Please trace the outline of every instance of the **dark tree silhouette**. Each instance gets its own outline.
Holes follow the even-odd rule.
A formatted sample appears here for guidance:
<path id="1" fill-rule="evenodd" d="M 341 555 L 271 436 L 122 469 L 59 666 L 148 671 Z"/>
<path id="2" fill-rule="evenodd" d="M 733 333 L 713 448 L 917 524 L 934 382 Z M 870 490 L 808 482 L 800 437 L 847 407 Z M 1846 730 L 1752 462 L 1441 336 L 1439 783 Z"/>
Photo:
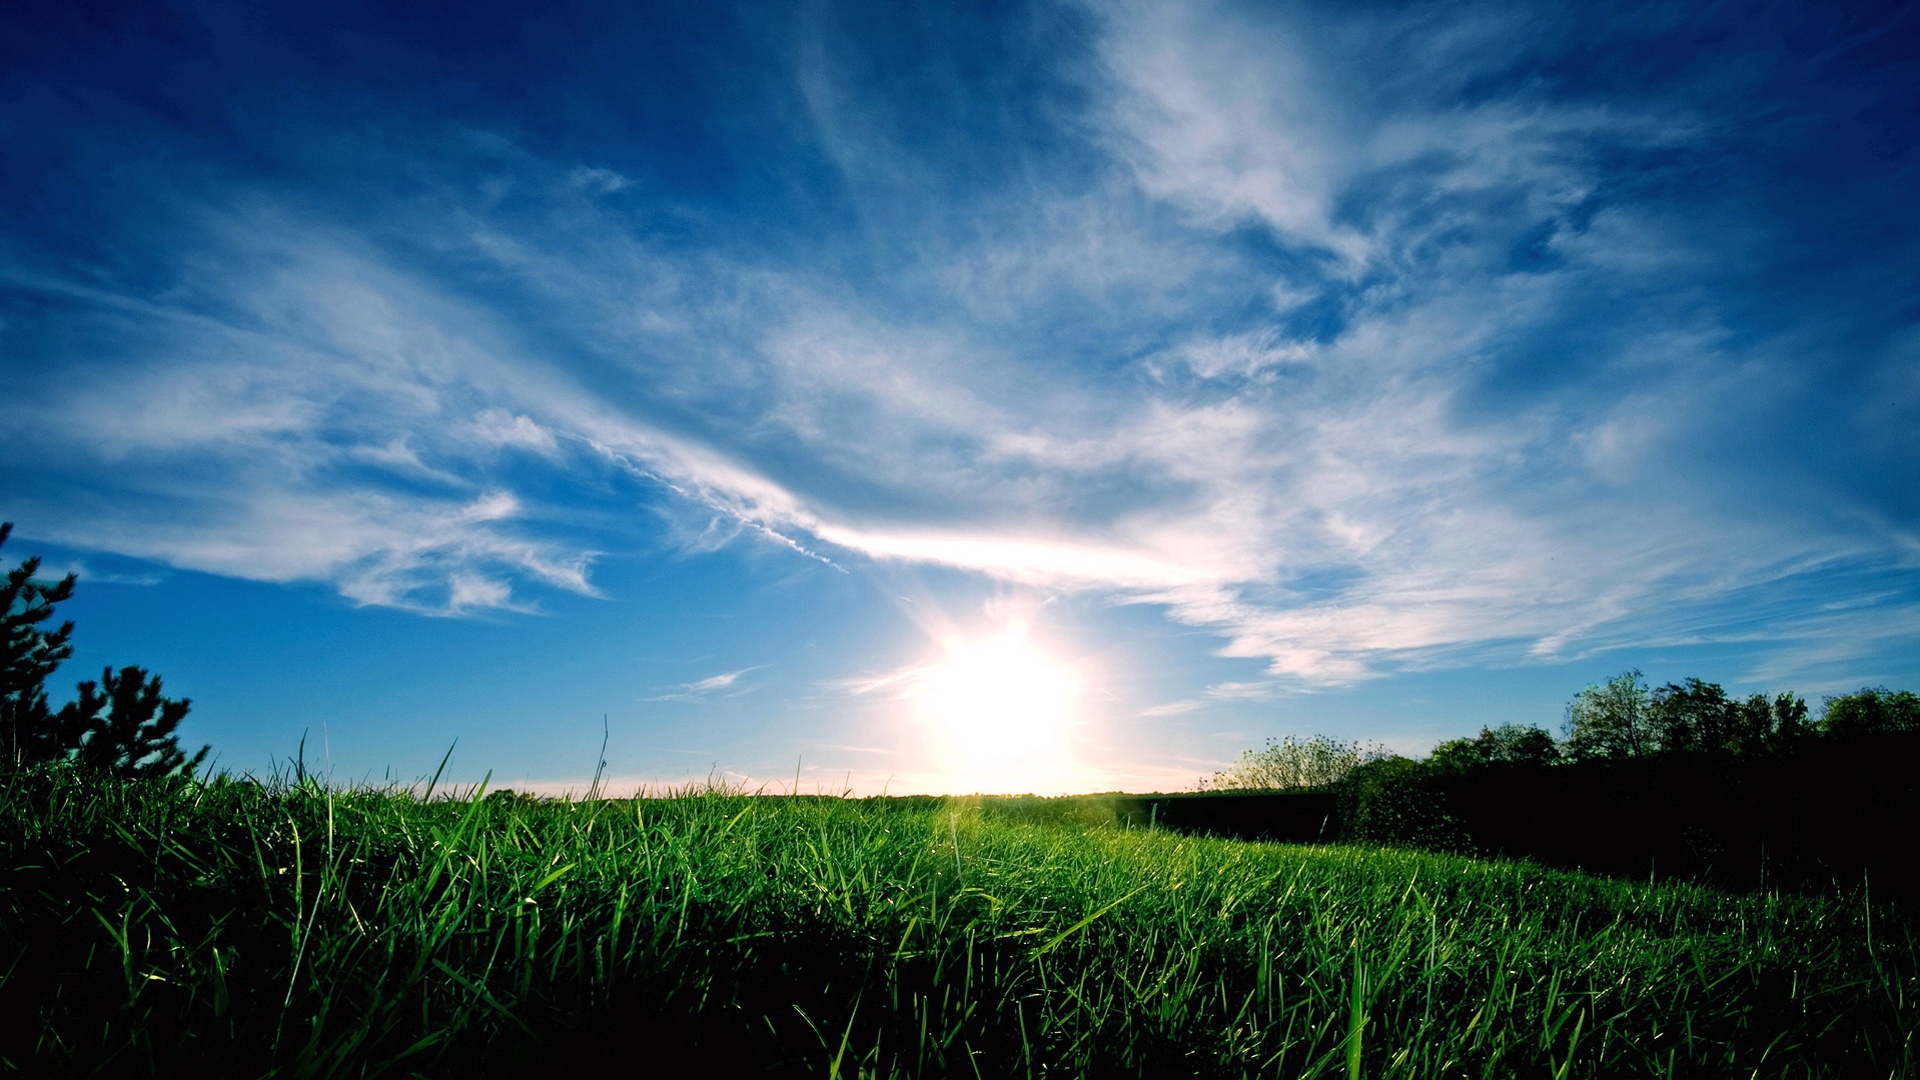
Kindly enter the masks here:
<path id="1" fill-rule="evenodd" d="M 1721 685 L 1690 677 L 1680 683 L 1668 683 L 1645 695 L 1645 733 L 1638 753 L 1702 753 L 1720 755 L 1739 755 L 1784 751 L 1800 745 L 1812 731 L 1806 720 L 1808 710 L 1803 699 L 1793 693 L 1782 693 L 1771 699 L 1756 693 L 1743 700 L 1730 697 Z"/>
<path id="2" fill-rule="evenodd" d="M 0 751 L 5 763 L 16 767 L 62 757 L 71 747 L 60 741 L 45 695 L 44 682 L 71 653 L 72 621 L 49 630 L 41 625 L 52 617 L 54 605 L 71 598 L 76 580 L 73 573 L 50 585 L 34 580 L 41 560 L 34 556 L 6 574 L 4 585 L 0 585 Z M 4 544 L 13 529 L 11 523 L 0 523 L 0 544 Z"/>
<path id="3" fill-rule="evenodd" d="M 1920 731 L 1920 696 L 1910 691 L 1892 691 L 1880 688 L 1862 688 L 1858 693 L 1826 698 L 1824 714 L 1819 724 L 1821 732 L 1829 737 L 1841 739 Z"/>
<path id="4" fill-rule="evenodd" d="M 54 723 L 68 744 L 77 746 L 77 760 L 83 765 L 130 779 L 158 777 L 195 770 L 211 750 L 205 745 L 190 759 L 180 750 L 174 731 L 190 709 L 190 699 L 170 699 L 163 696 L 161 679 L 131 664 L 116 672 L 106 668 L 99 684 L 85 680 L 78 685 L 78 699 L 60 709 Z"/>
<path id="5" fill-rule="evenodd" d="M 1807 740 L 1816 735 L 1816 730 L 1808 721 L 1808 707 L 1804 699 L 1792 692 L 1782 692 L 1770 700 L 1762 694 L 1753 694 L 1739 707 L 1736 716 L 1736 736 L 1745 747 L 1761 747 L 1777 753 L 1789 752 L 1803 747 Z"/>
<path id="6" fill-rule="evenodd" d="M 1433 766 L 1447 772 L 1458 772 L 1493 764 L 1544 765 L 1557 762 L 1560 757 L 1559 749 L 1550 733 L 1536 726 L 1515 724 L 1507 724 L 1495 729 L 1482 728 L 1476 738 L 1451 740 L 1436 747 L 1428 760 Z"/>
<path id="7" fill-rule="evenodd" d="M 191 706 L 189 700 L 164 698 L 160 679 L 135 666 L 105 670 L 101 682 L 83 681 L 78 685 L 78 699 L 55 712 L 48 707 L 44 681 L 71 655 L 72 621 L 50 630 L 41 626 L 51 618 L 54 605 L 71 598 L 77 580 L 72 573 L 50 585 L 34 580 L 41 560 L 33 556 L 7 574 L 0 595 L 0 766 L 15 768 L 64 759 L 131 779 L 163 776 L 195 770 L 211 750 L 204 746 L 191 758 L 181 751 L 174 733 Z M 0 523 L 0 544 L 10 536 L 12 523 Z"/>
<path id="8" fill-rule="evenodd" d="M 1722 753 L 1743 749 L 1736 734 L 1741 727 L 1738 704 L 1727 696 L 1722 686 L 1689 677 L 1684 684 L 1669 683 L 1652 691 L 1650 696 L 1649 721 L 1658 747 L 1661 751 Z"/>

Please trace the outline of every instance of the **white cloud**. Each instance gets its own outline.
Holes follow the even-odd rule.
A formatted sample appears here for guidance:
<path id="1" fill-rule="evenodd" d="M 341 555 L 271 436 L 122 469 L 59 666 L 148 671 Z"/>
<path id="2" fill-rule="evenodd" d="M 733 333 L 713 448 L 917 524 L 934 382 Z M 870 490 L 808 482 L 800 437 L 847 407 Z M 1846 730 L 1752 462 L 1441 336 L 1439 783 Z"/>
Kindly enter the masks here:
<path id="1" fill-rule="evenodd" d="M 479 439 L 498 446 L 523 449 L 553 460 L 560 458 L 559 446 L 552 432 L 524 415 L 510 413 L 503 409 L 493 408 L 483 410 L 475 415 L 474 426 Z"/>
<path id="2" fill-rule="evenodd" d="M 756 666 L 723 673 L 677 686 L 662 693 L 642 699 L 649 702 L 690 701 L 704 700 L 719 692 L 733 689 L 740 677 L 760 668 Z"/>
<path id="3" fill-rule="evenodd" d="M 1238 700 L 1261 699 L 1273 696 L 1274 688 L 1272 684 L 1263 682 L 1226 682 L 1208 686 L 1204 692 L 1205 697 L 1218 700 Z"/>
<path id="4" fill-rule="evenodd" d="M 90 461 L 139 493 L 149 512 L 81 501 L 46 509 L 47 532 L 72 544 L 124 552 L 189 568 L 271 581 L 330 580 L 351 600 L 437 613 L 521 607 L 503 573 L 590 595 L 585 571 L 592 554 L 515 536 L 504 527 L 525 516 L 520 500 L 477 473 L 455 417 L 463 401 L 483 400 L 509 379 L 484 321 L 334 238 L 269 215 L 256 221 L 226 273 L 199 276 L 193 292 L 156 302 L 91 295 L 100 308 L 138 311 L 143 317 L 119 354 L 91 356 L 56 370 L 36 389 L 46 407 L 14 416 L 11 423 L 74 464 Z M 473 439 L 551 451 L 552 437 L 535 427 L 482 414 Z M 232 241 L 240 229 L 217 221 L 213 235 Z"/>
<path id="5" fill-rule="evenodd" d="M 1197 700 L 1188 699 L 1168 702 L 1141 709 L 1136 715 L 1143 718 L 1152 718 L 1182 715 L 1205 708 L 1205 702 Z"/>
<path id="6" fill-rule="evenodd" d="M 573 169 L 568 175 L 568 181 L 575 186 L 596 194 L 614 194 L 632 185 L 632 180 L 609 168 L 580 165 Z"/>
<path id="7" fill-rule="evenodd" d="M 1313 681 L 1360 678 L 1378 666 L 1513 639 L 1553 656 L 1632 613 L 1702 554 L 1685 536 L 1698 527 L 1616 501 L 1541 517 L 1508 505 L 1492 476 L 1556 451 L 1554 425 L 1527 413 L 1466 426 L 1454 415 L 1462 375 L 1483 340 L 1552 309 L 1552 296 L 1533 291 L 1441 290 L 1398 312 L 1367 317 L 1313 353 L 1314 379 L 1285 391 L 1255 387 L 1213 403 L 1056 377 L 1037 398 L 971 360 L 963 339 L 939 343 L 829 305 L 793 303 L 796 280 L 763 285 L 778 294 L 757 375 L 782 403 L 757 417 L 738 453 L 663 431 L 579 388 L 561 371 L 510 350 L 482 316 L 456 308 L 418 283 L 320 244 L 318 257 L 251 300 L 285 327 L 274 337 L 196 322 L 192 343 L 247 341 L 271 362 L 158 365 L 119 383 L 124 396 L 79 418 L 97 451 L 115 460 L 154 454 L 213 455 L 226 463 L 219 511 L 175 530 L 86 528 L 96 542 L 181 565 L 273 580 L 330 579 L 356 601 L 454 612 L 517 605 L 497 568 L 584 593 L 589 554 L 507 536 L 496 527 L 525 517 L 521 501 L 471 470 L 479 448 L 520 447 L 563 469 L 567 441 L 656 481 L 692 504 L 803 551 L 806 536 L 881 560 L 936 563 L 1040 587 L 1105 590 L 1167 606 L 1174 619 L 1222 631 L 1227 655 L 1266 658 L 1274 674 Z M 991 510 L 982 518 L 920 522 L 911 508 L 854 516 L 751 465 L 754 432 L 772 428 L 889 497 L 920 494 Z M 1649 455 L 1606 433 L 1631 420 L 1657 439 L 1673 420 L 1625 401 L 1616 416 L 1565 436 L 1594 477 L 1618 485 Z M 1301 355 L 1264 330 L 1190 347 L 1248 372 Z M 342 485 L 328 471 L 350 459 L 441 484 L 439 496 Z M 1102 475 L 1140 486 L 1143 495 L 1072 509 L 1075 489 Z M 1300 581 L 1330 574 L 1346 582 L 1328 599 L 1299 593 Z M 298 295 L 326 296 L 316 312 L 292 306 Z M 349 437 L 322 436 L 346 416 Z"/>
<path id="8" fill-rule="evenodd" d="M 1054 541 L 1032 536 L 997 537 L 975 533 L 925 534 L 886 534 L 820 523 L 811 530 L 822 539 L 878 559 L 938 564 L 982 572 L 1009 581 L 1035 586 L 1140 589 L 1172 588 L 1208 580 L 1208 569 L 1121 547 Z"/>
<path id="9" fill-rule="evenodd" d="M 1185 365 L 1196 376 L 1203 379 L 1216 379 L 1225 376 L 1254 377 L 1271 368 L 1307 362 L 1316 351 L 1312 345 L 1298 341 L 1283 341 L 1275 327 L 1266 328 L 1228 336 L 1203 338 L 1187 342 L 1173 352 L 1172 356 Z"/>
<path id="10" fill-rule="evenodd" d="M 1287 240 L 1330 255 L 1340 276 L 1405 268 L 1413 254 L 1489 229 L 1508 235 L 1550 219 L 1592 194 L 1599 182 L 1589 161 L 1596 145 L 1673 145 L 1698 136 L 1702 125 L 1682 112 L 1623 112 L 1594 105 L 1547 104 L 1538 94 L 1491 96 L 1462 89 L 1555 32 L 1534 16 L 1495 8 L 1392 14 L 1357 10 L 1334 14 L 1217 2 L 1100 5 L 1100 58 L 1113 92 L 1107 100 L 1112 145 L 1149 193 L 1182 207 L 1218 229 L 1259 221 Z M 1279 293 L 1290 300 L 1310 291 L 1285 282 Z"/>
<path id="11" fill-rule="evenodd" d="M 66 537 L 175 564 L 273 581 L 325 580 L 356 601 L 451 613 L 525 606 L 523 582 L 588 594 L 593 545 L 536 493 L 613 464 L 691 507 L 690 548 L 749 536 L 851 566 L 837 551 L 1163 605 L 1173 620 L 1219 632 L 1226 655 L 1263 659 L 1274 678 L 1322 683 L 1491 656 L 1524 663 L 1670 634 L 1712 597 L 1784 579 L 1810 558 L 1874 555 L 1887 530 L 1755 517 L 1702 494 L 1686 457 L 1702 410 L 1741 408 L 1791 369 L 1780 360 L 1737 356 L 1710 314 L 1661 308 L 1659 276 L 1689 265 L 1675 221 L 1617 201 L 1575 225 L 1560 219 L 1605 179 L 1589 148 L 1685 140 L 1689 121 L 1515 97 L 1449 101 L 1439 89 L 1473 80 L 1489 37 L 1518 32 L 1496 12 L 1422 24 L 1321 23 L 1216 5 L 1133 5 L 1102 10 L 1089 153 L 1107 153 L 1084 180 L 1046 179 L 950 211 L 973 230 L 897 236 L 912 283 L 844 281 L 833 270 L 872 251 L 755 249 L 719 224 L 711 248 L 665 250 L 579 192 L 620 190 L 618 174 L 515 158 L 528 203 L 548 189 L 557 211 L 519 219 L 455 185 L 405 212 L 408 242 L 485 271 L 493 291 L 519 301 L 481 308 L 436 269 L 381 248 L 378 217 L 360 233 L 249 204 L 201 222 L 205 248 L 181 257 L 183 286 L 161 299 L 38 282 L 142 327 L 123 355 L 77 361 L 40 387 L 55 411 L 18 410 L 8 430 L 110 470 L 170 509 L 158 519 L 66 506 Z M 821 52 L 800 73 L 810 121 L 860 209 L 911 188 L 922 167 L 848 96 Z M 1545 224 L 1554 265 L 1519 273 L 1504 267 L 1517 233 Z M 1286 259 L 1244 255 L 1230 233 L 1261 225 Z M 1643 326 L 1617 328 L 1590 298 L 1623 293 Z M 1380 40 L 1407 45 L 1387 72 L 1358 59 Z M 1572 320 L 1596 343 L 1557 332 Z"/>
<path id="12" fill-rule="evenodd" d="M 1105 73 L 1122 91 L 1113 98 L 1116 146 L 1148 193 L 1189 206 L 1203 220 L 1229 226 L 1251 215 L 1285 233 L 1355 262 L 1367 257 L 1366 237 L 1333 222 L 1333 205 L 1343 161 L 1354 156 L 1336 101 L 1313 83 L 1314 69 L 1294 36 L 1220 4 L 1150 4 L 1111 9 L 1101 47 Z"/>

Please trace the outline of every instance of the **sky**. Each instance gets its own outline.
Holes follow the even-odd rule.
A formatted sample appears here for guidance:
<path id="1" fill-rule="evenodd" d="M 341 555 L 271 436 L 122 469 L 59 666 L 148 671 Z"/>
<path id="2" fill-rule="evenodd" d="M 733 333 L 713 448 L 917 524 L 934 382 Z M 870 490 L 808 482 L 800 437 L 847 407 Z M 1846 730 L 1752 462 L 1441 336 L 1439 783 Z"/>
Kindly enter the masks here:
<path id="1" fill-rule="evenodd" d="M 75 656 L 54 678 L 55 701 L 106 665 L 143 664 L 195 705 L 181 733 L 232 772 L 265 775 L 296 757 L 342 784 L 447 779 L 552 791 L 718 782 L 776 791 L 1181 790 L 1270 738 L 1327 734 L 1415 754 L 1488 724 L 1558 725 L 1581 686 L 1635 668 L 1653 685 L 1698 675 L 1738 693 L 1920 686 L 1920 12 L 1905 4 L 1187 3 L 29 3 L 8 5 L 0 47 L 0 512 L 17 530 L 0 558 L 77 572 Z"/>

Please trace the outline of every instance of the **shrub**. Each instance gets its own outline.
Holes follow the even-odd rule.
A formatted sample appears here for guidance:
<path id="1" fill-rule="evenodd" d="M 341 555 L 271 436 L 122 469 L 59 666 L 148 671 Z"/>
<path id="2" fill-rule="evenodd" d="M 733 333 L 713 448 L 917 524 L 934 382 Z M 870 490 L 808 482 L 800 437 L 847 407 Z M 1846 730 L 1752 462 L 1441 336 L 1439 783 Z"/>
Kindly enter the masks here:
<path id="1" fill-rule="evenodd" d="M 1396 755 L 1374 759 L 1357 766 L 1341 783 L 1342 811 L 1348 837 L 1378 843 L 1408 845 L 1434 851 L 1458 851 L 1467 848 L 1467 839 L 1449 807 L 1440 772 L 1428 764 Z"/>
<path id="2" fill-rule="evenodd" d="M 1308 740 L 1291 735 L 1277 741 L 1270 738 L 1263 749 L 1242 751 L 1232 766 L 1214 774 L 1210 781 L 1202 781 L 1201 788 L 1278 790 L 1327 787 L 1338 783 L 1374 753 L 1357 742 L 1347 742 L 1317 734 Z"/>

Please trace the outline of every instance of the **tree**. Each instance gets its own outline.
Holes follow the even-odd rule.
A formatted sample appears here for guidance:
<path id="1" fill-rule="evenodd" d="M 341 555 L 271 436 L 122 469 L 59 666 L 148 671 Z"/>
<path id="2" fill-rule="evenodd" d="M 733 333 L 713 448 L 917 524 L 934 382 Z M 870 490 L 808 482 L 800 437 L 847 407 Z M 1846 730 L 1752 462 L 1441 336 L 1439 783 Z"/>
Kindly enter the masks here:
<path id="1" fill-rule="evenodd" d="M 1649 697 L 1649 722 L 1659 751 L 1729 753 L 1741 749 L 1745 716 L 1738 703 L 1729 699 L 1721 685 L 1689 677 L 1684 684 L 1669 683 L 1652 691 Z"/>
<path id="2" fill-rule="evenodd" d="M 1734 736 L 1737 752 L 1752 752 L 1759 750 L 1778 752 L 1789 751 L 1799 746 L 1816 733 L 1807 720 L 1808 708 L 1804 699 L 1790 692 L 1783 692 L 1770 699 L 1762 694 L 1752 694 L 1745 702 L 1736 704 L 1734 715 Z"/>
<path id="3" fill-rule="evenodd" d="M 1842 739 L 1916 731 L 1920 731 L 1920 696 L 1910 691 L 1893 692 L 1880 687 L 1862 689 L 1856 693 L 1827 698 L 1819 729 L 1825 736 Z"/>
<path id="4" fill-rule="evenodd" d="M 1531 725 L 1507 724 L 1496 729 L 1482 728 L 1476 738 L 1451 740 L 1437 746 L 1429 758 L 1429 764 L 1443 771 L 1456 773 L 1492 764 L 1546 765 L 1559 761 L 1559 749 L 1548 731 Z"/>
<path id="5" fill-rule="evenodd" d="M 44 682 L 71 653 L 72 621 L 53 629 L 44 628 L 56 604 L 71 598 L 77 579 L 71 573 L 51 586 L 35 579 L 41 560 L 33 556 L 8 573 L 0 592 L 0 756 L 0 766 L 20 767 L 65 759 L 131 779 L 162 776 L 195 770 L 211 750 L 204 746 L 190 759 L 179 747 L 175 730 L 190 708 L 189 700 L 164 698 L 160 679 L 135 666 L 105 670 L 101 682 L 81 681 L 77 700 L 55 712 L 48 707 Z M 12 523 L 0 523 L 0 545 L 11 535 Z"/>
<path id="6" fill-rule="evenodd" d="M 1576 759 L 1633 757 L 1653 752 L 1657 745 L 1651 722 L 1649 695 L 1638 670 L 1631 670 L 1582 690 L 1568 705 L 1565 726 L 1568 751 Z"/>
<path id="7" fill-rule="evenodd" d="M 1336 783 L 1374 754 L 1357 742 L 1346 742 L 1317 734 L 1309 740 L 1290 735 L 1279 741 L 1269 739 L 1263 750 L 1243 750 L 1231 767 L 1215 774 L 1211 781 L 1203 781 L 1201 786 L 1222 789 L 1280 789 L 1326 787 Z"/>
<path id="8" fill-rule="evenodd" d="M 61 708 L 54 721 L 67 745 L 77 747 L 77 760 L 83 765 L 129 779 L 155 778 L 195 770 L 211 750 L 205 745 L 190 759 L 180 750 L 174 731 L 190 709 L 190 700 L 164 698 L 160 677 L 151 677 L 143 668 L 129 665 L 116 672 L 106 668 L 99 684 L 85 680 L 78 685 L 78 699 Z"/>
<path id="9" fill-rule="evenodd" d="M 71 653 L 72 621 L 48 630 L 41 626 L 52 617 L 54 605 L 71 598 L 77 580 L 71 572 L 52 586 L 35 580 L 41 560 L 34 556 L 7 573 L 4 585 L 0 587 L 0 752 L 6 763 L 16 767 L 57 758 L 70 749 L 59 741 L 44 689 L 45 681 Z M 12 523 L 0 523 L 0 546 L 11 535 Z"/>
<path id="10" fill-rule="evenodd" d="M 1491 762 L 1524 765 L 1543 765 L 1556 763 L 1561 756 L 1559 747 L 1549 732 L 1534 725 L 1507 724 L 1491 732 L 1493 745 L 1488 755 Z M 1488 734 L 1483 728 L 1483 737 Z"/>

